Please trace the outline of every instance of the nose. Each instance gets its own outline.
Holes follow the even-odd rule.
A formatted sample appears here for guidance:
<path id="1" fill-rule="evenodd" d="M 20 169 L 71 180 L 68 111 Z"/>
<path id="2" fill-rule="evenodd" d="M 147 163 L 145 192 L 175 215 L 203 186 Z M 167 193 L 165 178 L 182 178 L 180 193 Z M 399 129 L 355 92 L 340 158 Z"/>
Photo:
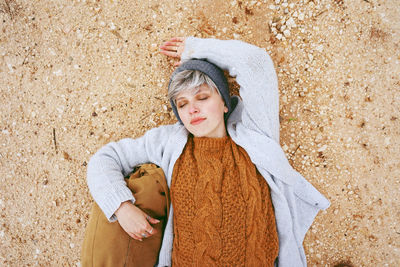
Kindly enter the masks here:
<path id="1" fill-rule="evenodd" d="M 199 111 L 198 107 L 194 103 L 190 103 L 192 104 L 189 104 L 189 113 L 191 114 L 198 113 Z"/>

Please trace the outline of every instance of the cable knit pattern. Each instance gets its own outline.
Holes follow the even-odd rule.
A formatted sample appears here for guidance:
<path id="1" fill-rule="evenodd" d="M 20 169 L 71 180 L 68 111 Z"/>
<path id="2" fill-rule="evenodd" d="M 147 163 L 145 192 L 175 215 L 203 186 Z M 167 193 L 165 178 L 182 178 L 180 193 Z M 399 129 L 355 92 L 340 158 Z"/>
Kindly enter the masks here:
<path id="1" fill-rule="evenodd" d="M 329 201 L 298 173 L 292 168 L 279 144 L 279 104 L 277 76 L 271 59 L 264 49 L 236 40 L 203 39 L 190 37 L 185 41 L 185 49 L 182 55 L 182 62 L 194 58 L 207 60 L 228 71 L 236 80 L 240 86 L 238 102 L 227 122 L 227 131 L 234 142 L 246 151 L 252 162 L 268 184 L 273 205 L 279 239 L 278 267 L 307 266 L 306 257 L 302 244 L 305 235 L 318 212 L 329 207 Z M 151 162 L 163 168 L 169 187 L 176 162 L 180 156 L 188 140 L 188 131 L 179 123 L 174 125 L 165 125 L 149 130 L 142 137 L 135 139 L 128 138 L 107 144 L 94 155 L 88 163 L 87 181 L 91 194 L 110 222 L 116 220 L 114 213 L 123 201 L 136 201 L 124 180 L 124 176 L 130 174 L 136 165 Z M 160 253 L 158 266 L 171 266 L 171 255 L 173 243 L 174 209 L 171 207 Z"/>
<path id="2" fill-rule="evenodd" d="M 274 261 L 278 254 L 279 246 L 274 213 L 267 183 L 257 171 L 244 149 L 235 144 L 230 137 L 218 138 L 194 137 L 190 135 L 186 146 L 181 156 L 177 161 L 173 176 L 171 191 L 172 202 L 174 210 L 174 239 L 172 260 L 174 265 L 179 266 L 273 266 Z"/>

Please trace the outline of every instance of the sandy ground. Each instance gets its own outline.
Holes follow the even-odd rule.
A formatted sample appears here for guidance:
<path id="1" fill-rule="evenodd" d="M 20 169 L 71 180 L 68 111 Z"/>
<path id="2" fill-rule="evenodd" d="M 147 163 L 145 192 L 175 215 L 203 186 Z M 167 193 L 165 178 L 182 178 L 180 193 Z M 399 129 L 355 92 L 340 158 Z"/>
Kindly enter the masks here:
<path id="1" fill-rule="evenodd" d="M 175 119 L 166 99 L 166 90 L 169 76 L 173 69 L 170 62 L 157 52 L 160 43 L 175 35 L 240 39 L 263 47 L 271 54 L 277 69 L 280 87 L 281 143 L 292 165 L 331 200 L 331 207 L 318 215 L 304 242 L 309 266 L 333 266 L 342 262 L 357 266 L 400 266 L 400 150 L 400 8 L 397 0 L 379 1 L 375 0 L 227 1 L 115 1 L 38 1 L 0 0 L 0 76 L 1 96 L 0 115 L 0 266 L 79 266 L 80 250 L 92 200 L 86 185 L 86 166 L 90 156 L 106 143 L 126 137 L 137 137 L 156 125 L 174 123 Z"/>

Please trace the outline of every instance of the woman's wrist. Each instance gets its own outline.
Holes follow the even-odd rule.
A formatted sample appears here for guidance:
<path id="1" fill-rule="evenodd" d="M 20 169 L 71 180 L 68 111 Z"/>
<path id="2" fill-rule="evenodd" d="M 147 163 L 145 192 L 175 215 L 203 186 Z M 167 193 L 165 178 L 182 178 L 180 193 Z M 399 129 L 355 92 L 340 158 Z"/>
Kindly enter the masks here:
<path id="1" fill-rule="evenodd" d="M 123 214 L 123 210 L 125 210 L 129 205 L 133 205 L 131 201 L 129 199 L 128 201 L 122 202 L 120 206 L 115 212 L 114 214 L 117 216 L 117 219 L 122 212 Z"/>

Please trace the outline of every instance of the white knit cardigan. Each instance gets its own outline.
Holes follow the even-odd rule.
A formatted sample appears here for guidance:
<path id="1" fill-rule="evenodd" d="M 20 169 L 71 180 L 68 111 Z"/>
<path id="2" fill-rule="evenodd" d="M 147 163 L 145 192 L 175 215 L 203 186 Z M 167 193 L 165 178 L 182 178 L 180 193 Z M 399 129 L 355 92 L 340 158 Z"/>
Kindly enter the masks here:
<path id="1" fill-rule="evenodd" d="M 331 203 L 296 171 L 290 166 L 279 143 L 279 100 L 277 79 L 273 64 L 265 50 L 241 41 L 231 40 L 204 39 L 189 37 L 186 41 L 182 59 L 184 61 L 192 58 L 205 59 L 228 71 L 231 76 L 235 77 L 240 87 L 240 97 L 238 103 L 227 121 L 227 130 L 234 142 L 245 149 L 251 160 L 268 183 L 275 212 L 279 242 L 279 254 L 275 266 L 307 266 L 306 259 L 302 243 L 305 235 L 312 223 L 319 210 L 328 208 Z M 188 132 L 182 124 L 177 124 L 161 126 L 147 131 L 144 136 L 136 139 L 129 138 L 107 144 L 96 153 L 90 160 L 88 165 L 87 180 L 90 191 L 93 197 L 110 221 L 116 221 L 114 213 L 122 202 L 129 200 L 135 201 L 131 192 L 124 181 L 124 177 L 130 173 L 136 165 L 151 162 L 161 167 L 166 175 L 167 181 L 170 187 L 173 168 L 187 141 Z M 173 211 L 171 207 L 159 257 L 159 266 L 171 266 L 171 256 L 173 240 Z"/>

